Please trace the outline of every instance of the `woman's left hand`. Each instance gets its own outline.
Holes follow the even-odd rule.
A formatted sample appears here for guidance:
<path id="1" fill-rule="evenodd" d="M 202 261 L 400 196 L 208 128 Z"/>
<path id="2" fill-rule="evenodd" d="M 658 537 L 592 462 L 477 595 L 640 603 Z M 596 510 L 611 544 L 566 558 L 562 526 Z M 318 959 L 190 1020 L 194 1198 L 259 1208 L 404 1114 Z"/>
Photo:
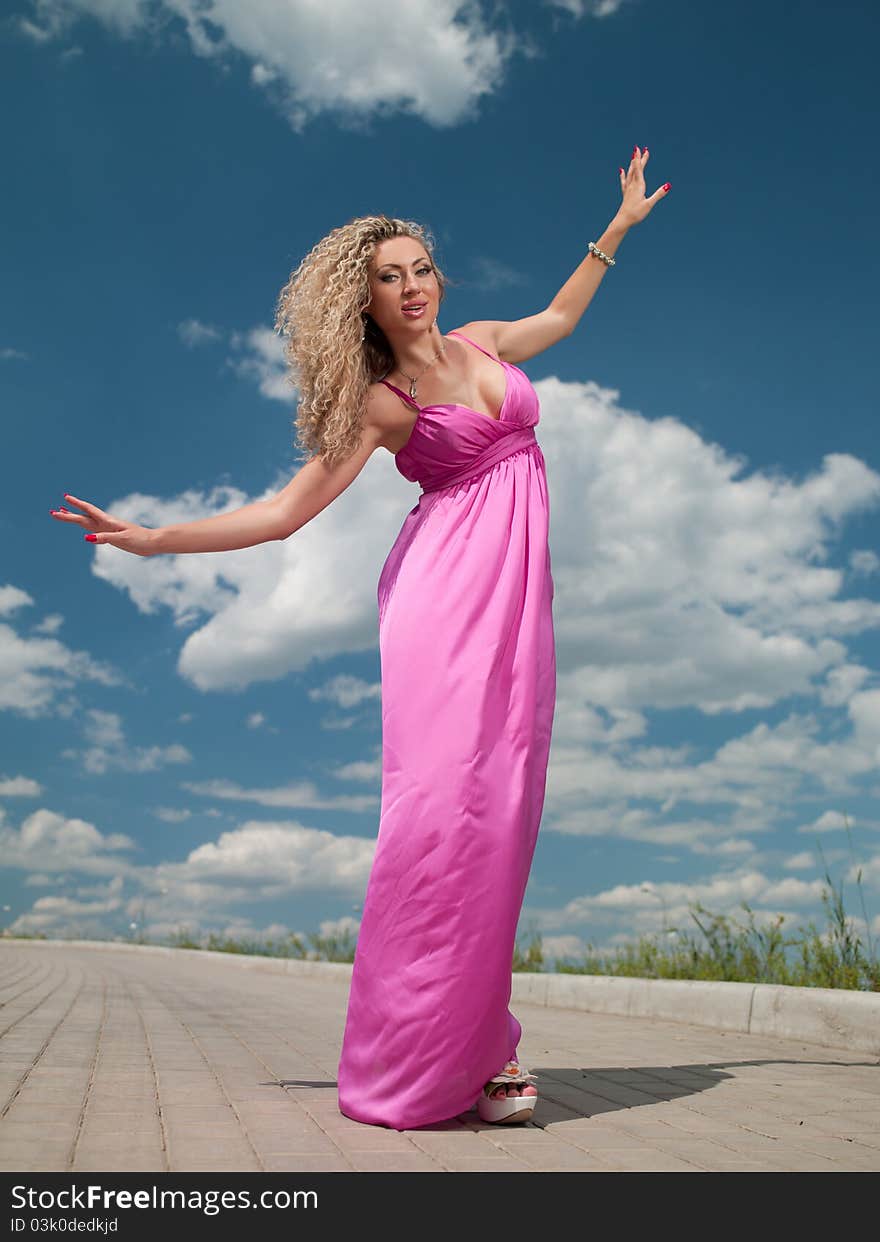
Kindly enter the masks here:
<path id="1" fill-rule="evenodd" d="M 639 222 L 647 216 L 661 197 L 665 197 L 671 187 L 669 182 L 659 188 L 649 197 L 645 196 L 644 168 L 650 155 L 647 146 L 642 152 L 636 145 L 628 171 L 620 170 L 620 181 L 623 198 L 617 214 L 618 219 L 629 226 Z"/>

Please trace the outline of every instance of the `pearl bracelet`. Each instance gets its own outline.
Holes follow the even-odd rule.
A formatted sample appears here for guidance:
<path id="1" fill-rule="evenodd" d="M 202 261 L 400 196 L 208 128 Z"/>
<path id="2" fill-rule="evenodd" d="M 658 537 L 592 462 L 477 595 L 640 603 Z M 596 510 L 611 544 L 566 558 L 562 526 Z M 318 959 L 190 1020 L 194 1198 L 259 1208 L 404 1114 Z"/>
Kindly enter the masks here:
<path id="1" fill-rule="evenodd" d="M 605 262 L 606 266 L 613 266 L 617 260 L 607 255 L 602 251 L 598 247 L 592 240 L 587 249 L 604 262 Z"/>

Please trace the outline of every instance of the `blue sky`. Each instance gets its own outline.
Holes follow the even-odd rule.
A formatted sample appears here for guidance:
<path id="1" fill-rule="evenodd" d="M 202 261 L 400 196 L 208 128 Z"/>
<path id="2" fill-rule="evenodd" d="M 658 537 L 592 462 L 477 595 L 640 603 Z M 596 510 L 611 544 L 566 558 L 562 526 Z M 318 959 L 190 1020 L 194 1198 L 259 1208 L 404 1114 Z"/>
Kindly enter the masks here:
<path id="1" fill-rule="evenodd" d="M 542 401 L 538 436 L 549 467 L 559 683 L 545 811 L 520 929 L 540 931 L 549 956 L 614 946 L 669 924 L 691 929 L 691 902 L 741 918 L 744 900 L 761 920 L 784 912 L 788 928 L 823 922 L 821 848 L 860 933 L 880 937 L 879 459 L 877 430 L 875 97 L 869 91 L 879 25 L 875 5 L 764 4 L 699 5 L 652 0 L 375 3 L 205 0 L 13 0 L 0 27 L 5 174 L 0 359 L 4 436 L 0 634 L 0 924 L 55 935 L 164 935 L 181 926 L 245 936 L 356 928 L 378 826 L 382 750 L 375 582 L 417 490 L 378 452 L 344 496 L 289 541 L 230 553 L 145 559 L 90 545 L 48 516 L 67 491 L 146 526 L 199 519 L 277 492 L 297 469 L 293 401 L 271 325 L 277 291 L 320 236 L 355 216 L 380 211 L 425 223 L 452 281 L 439 326 L 531 315 L 549 302 L 614 216 L 620 197 L 618 171 L 636 144 L 648 146 L 647 192 L 669 180 L 672 191 L 625 239 L 574 334 L 523 365 Z M 868 928 L 855 894 L 860 865 Z"/>

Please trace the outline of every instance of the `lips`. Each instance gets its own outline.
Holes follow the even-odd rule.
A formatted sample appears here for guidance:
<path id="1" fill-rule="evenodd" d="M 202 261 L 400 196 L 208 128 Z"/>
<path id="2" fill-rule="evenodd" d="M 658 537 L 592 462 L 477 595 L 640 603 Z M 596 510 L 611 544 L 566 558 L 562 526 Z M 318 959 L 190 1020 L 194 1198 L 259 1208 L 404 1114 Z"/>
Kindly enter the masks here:
<path id="1" fill-rule="evenodd" d="M 418 317 L 424 310 L 427 304 L 423 303 L 407 307 L 408 306 L 402 307 L 402 313 L 413 318 Z"/>

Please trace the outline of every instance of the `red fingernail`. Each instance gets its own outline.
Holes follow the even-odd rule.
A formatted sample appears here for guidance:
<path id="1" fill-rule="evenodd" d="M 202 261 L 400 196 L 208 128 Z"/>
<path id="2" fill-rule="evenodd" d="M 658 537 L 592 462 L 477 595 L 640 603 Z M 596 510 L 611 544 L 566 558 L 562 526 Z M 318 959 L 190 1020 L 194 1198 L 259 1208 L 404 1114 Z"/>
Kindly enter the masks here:
<path id="1" fill-rule="evenodd" d="M 87 541 L 96 542 L 96 534 L 88 534 L 83 538 Z"/>
<path id="2" fill-rule="evenodd" d="M 671 183 L 666 183 L 663 187 L 664 191 L 668 191 L 671 187 Z"/>

